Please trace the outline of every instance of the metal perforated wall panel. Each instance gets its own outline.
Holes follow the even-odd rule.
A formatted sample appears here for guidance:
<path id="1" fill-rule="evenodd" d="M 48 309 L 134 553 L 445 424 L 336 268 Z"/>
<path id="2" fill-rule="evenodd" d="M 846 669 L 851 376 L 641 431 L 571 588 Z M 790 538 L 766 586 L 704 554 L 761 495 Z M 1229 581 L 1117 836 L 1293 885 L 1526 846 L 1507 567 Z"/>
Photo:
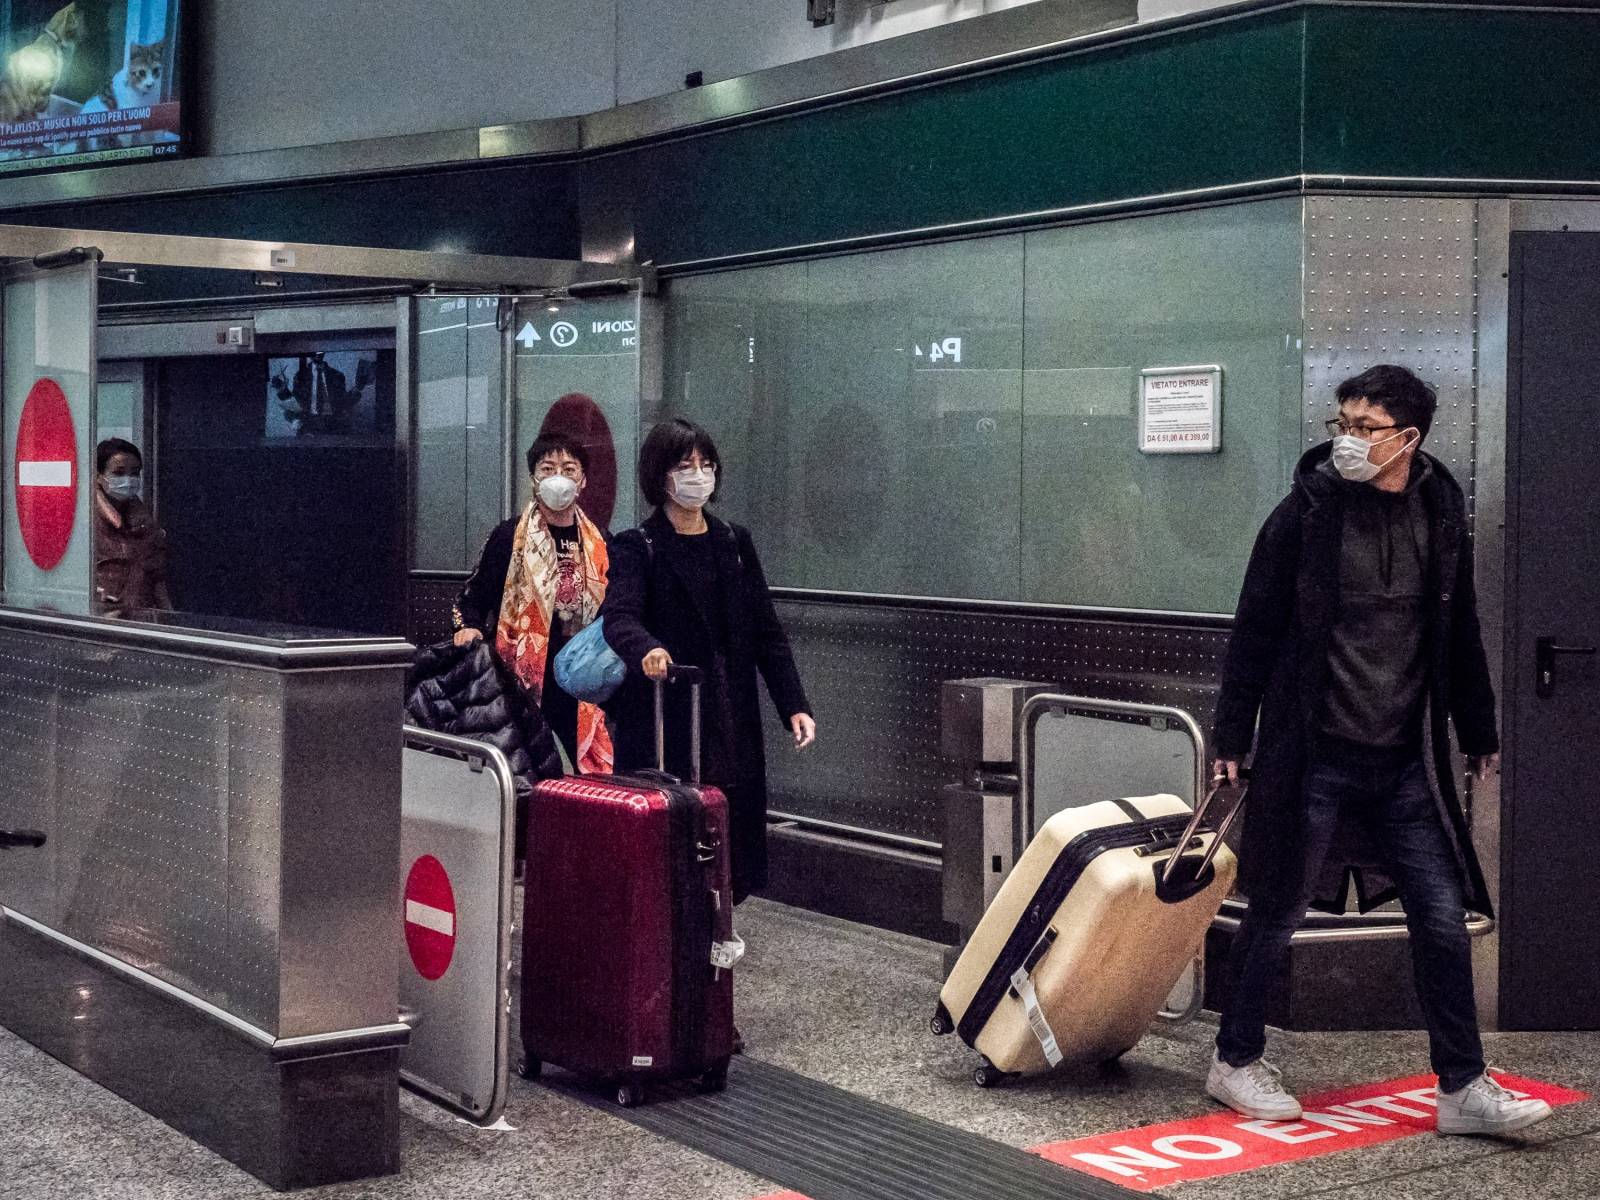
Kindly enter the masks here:
<path id="1" fill-rule="evenodd" d="M 1379 362 L 1409 367 L 1438 390 L 1439 409 L 1425 448 L 1448 467 L 1471 499 L 1475 490 L 1477 271 L 1476 203 L 1470 200 L 1333 196 L 1307 198 L 1305 229 L 1304 394 L 1306 446 L 1327 439 L 1321 423 L 1335 412 L 1334 392 L 1339 382 Z"/>
<path id="2" fill-rule="evenodd" d="M 465 581 L 466 575 L 457 578 L 413 577 L 409 580 L 408 606 L 406 636 L 414 645 L 423 646 L 443 640 L 451 635 L 451 608 Z"/>
<path id="3" fill-rule="evenodd" d="M 940 788 L 955 778 L 956 766 L 940 756 L 940 685 L 947 679 L 994 675 L 1042 681 L 1074 693 L 1175 705 L 1191 712 L 1208 729 L 1228 631 L 1221 622 L 1132 623 L 1008 611 L 786 599 L 778 605 L 819 723 L 817 748 L 796 754 L 776 733 L 767 738 L 772 809 L 860 828 L 935 841 L 943 839 Z"/>
<path id="4" fill-rule="evenodd" d="M 169 982 L 265 1030 L 278 1024 L 279 877 L 284 701 L 281 676 L 169 654 L 149 653 L 0 629 L 0 824 L 50 830 L 44 849 L 7 856 L 0 899 L 17 911 Z"/>

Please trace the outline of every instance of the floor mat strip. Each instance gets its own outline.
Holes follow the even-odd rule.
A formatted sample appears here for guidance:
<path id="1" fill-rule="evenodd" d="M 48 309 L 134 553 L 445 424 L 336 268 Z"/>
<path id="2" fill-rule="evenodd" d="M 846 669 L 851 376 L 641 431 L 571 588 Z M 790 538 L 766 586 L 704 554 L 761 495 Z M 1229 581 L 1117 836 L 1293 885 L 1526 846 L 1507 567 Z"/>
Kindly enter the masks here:
<path id="1" fill-rule="evenodd" d="M 1016 1200 L 1125 1200 L 1136 1192 L 1065 1169 L 1021 1150 L 922 1117 L 760 1061 L 741 1056 L 732 1063 L 727 1091 L 704 1095 L 690 1085 L 656 1087 L 646 1105 L 626 1110 L 612 1102 L 609 1092 L 561 1074 L 551 1079 L 552 1086 L 634 1124 L 816 1200 L 965 1200 L 986 1196 Z"/>

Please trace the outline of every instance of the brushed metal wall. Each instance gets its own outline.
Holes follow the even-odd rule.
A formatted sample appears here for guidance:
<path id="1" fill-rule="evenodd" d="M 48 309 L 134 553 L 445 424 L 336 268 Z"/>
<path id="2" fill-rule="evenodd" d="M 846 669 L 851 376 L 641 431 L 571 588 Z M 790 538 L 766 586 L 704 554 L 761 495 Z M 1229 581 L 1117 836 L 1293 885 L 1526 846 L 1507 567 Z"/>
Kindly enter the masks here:
<path id="1" fill-rule="evenodd" d="M 459 578 L 413 577 L 409 581 L 406 636 L 415 646 L 425 646 L 448 638 L 451 634 L 451 614 L 452 606 L 465 581 L 465 575 Z"/>
<path id="2" fill-rule="evenodd" d="M 0 882 L 0 898 L 8 906 L 271 1032 L 277 1026 L 278 858 L 282 680 L 268 672 L 0 629 L 0 816 L 5 824 L 44 828 L 51 840 L 34 854 L 8 856 Z"/>
<path id="3" fill-rule="evenodd" d="M 1338 196 L 1307 198 L 1305 218 L 1304 352 L 1304 434 L 1307 447 L 1327 439 L 1321 423 L 1335 411 L 1334 391 L 1340 381 L 1372 365 L 1386 362 L 1408 367 L 1437 388 L 1440 405 L 1425 449 L 1445 464 L 1472 500 L 1476 489 L 1476 446 L 1477 206 L 1474 200 Z"/>
<path id="4" fill-rule="evenodd" d="M 1118 621 L 973 606 L 969 607 L 783 599 L 777 604 L 819 723 L 817 748 L 796 755 L 774 727 L 767 740 L 772 809 L 854 827 L 937 842 L 943 838 L 941 787 L 955 778 L 955 765 L 940 756 L 940 687 L 945 679 L 991 675 L 1037 680 L 1072 694 L 1167 704 L 1186 709 L 1208 729 L 1228 631 L 1222 620 Z"/>
<path id="5" fill-rule="evenodd" d="M 366 660 L 346 665 L 335 657 L 341 648 L 312 640 L 305 665 L 270 665 L 294 647 L 216 640 L 221 656 L 208 658 L 208 638 L 164 631 L 148 637 L 171 648 L 144 648 L 137 627 L 83 620 L 81 636 L 41 633 L 28 614 L 0 617 L 0 826 L 42 828 L 50 837 L 44 848 L 0 862 L 0 903 L 48 929 L 143 972 L 271 1038 L 290 1038 L 394 1025 L 396 986 L 402 675 L 410 647 L 376 638 L 354 652 Z"/>

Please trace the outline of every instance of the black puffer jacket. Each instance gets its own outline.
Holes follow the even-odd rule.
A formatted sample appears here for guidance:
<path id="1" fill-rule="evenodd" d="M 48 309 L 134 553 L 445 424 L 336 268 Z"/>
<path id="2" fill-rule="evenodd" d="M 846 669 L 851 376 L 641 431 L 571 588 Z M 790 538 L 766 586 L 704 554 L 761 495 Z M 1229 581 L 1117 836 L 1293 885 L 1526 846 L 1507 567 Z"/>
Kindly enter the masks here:
<path id="1" fill-rule="evenodd" d="M 488 742 L 505 754 L 515 778 L 519 797 L 526 797 L 538 780 L 556 777 L 564 773 L 554 738 L 537 706 L 527 702 L 522 692 L 500 668 L 497 657 L 484 640 L 479 639 L 459 648 L 450 640 L 419 649 L 407 679 L 406 718 L 418 727 Z"/>

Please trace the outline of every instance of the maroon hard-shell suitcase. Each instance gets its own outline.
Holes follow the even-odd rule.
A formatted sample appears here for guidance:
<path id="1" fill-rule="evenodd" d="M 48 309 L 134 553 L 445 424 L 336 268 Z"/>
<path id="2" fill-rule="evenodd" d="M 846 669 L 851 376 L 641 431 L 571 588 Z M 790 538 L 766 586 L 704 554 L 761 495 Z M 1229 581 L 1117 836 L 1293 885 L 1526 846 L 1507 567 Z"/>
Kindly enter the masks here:
<path id="1" fill-rule="evenodd" d="M 528 818 L 521 980 L 522 1073 L 533 1078 L 546 1062 L 615 1085 L 618 1104 L 639 1104 L 647 1081 L 697 1078 L 707 1090 L 724 1087 L 734 1038 L 731 969 L 742 947 L 732 932 L 727 800 L 721 791 L 656 771 L 628 775 L 568 776 L 539 783 L 531 799 Z M 668 677 L 692 687 L 692 773 L 699 775 L 699 668 L 673 666 Z M 658 761 L 662 758 L 662 684 L 655 685 Z"/>

